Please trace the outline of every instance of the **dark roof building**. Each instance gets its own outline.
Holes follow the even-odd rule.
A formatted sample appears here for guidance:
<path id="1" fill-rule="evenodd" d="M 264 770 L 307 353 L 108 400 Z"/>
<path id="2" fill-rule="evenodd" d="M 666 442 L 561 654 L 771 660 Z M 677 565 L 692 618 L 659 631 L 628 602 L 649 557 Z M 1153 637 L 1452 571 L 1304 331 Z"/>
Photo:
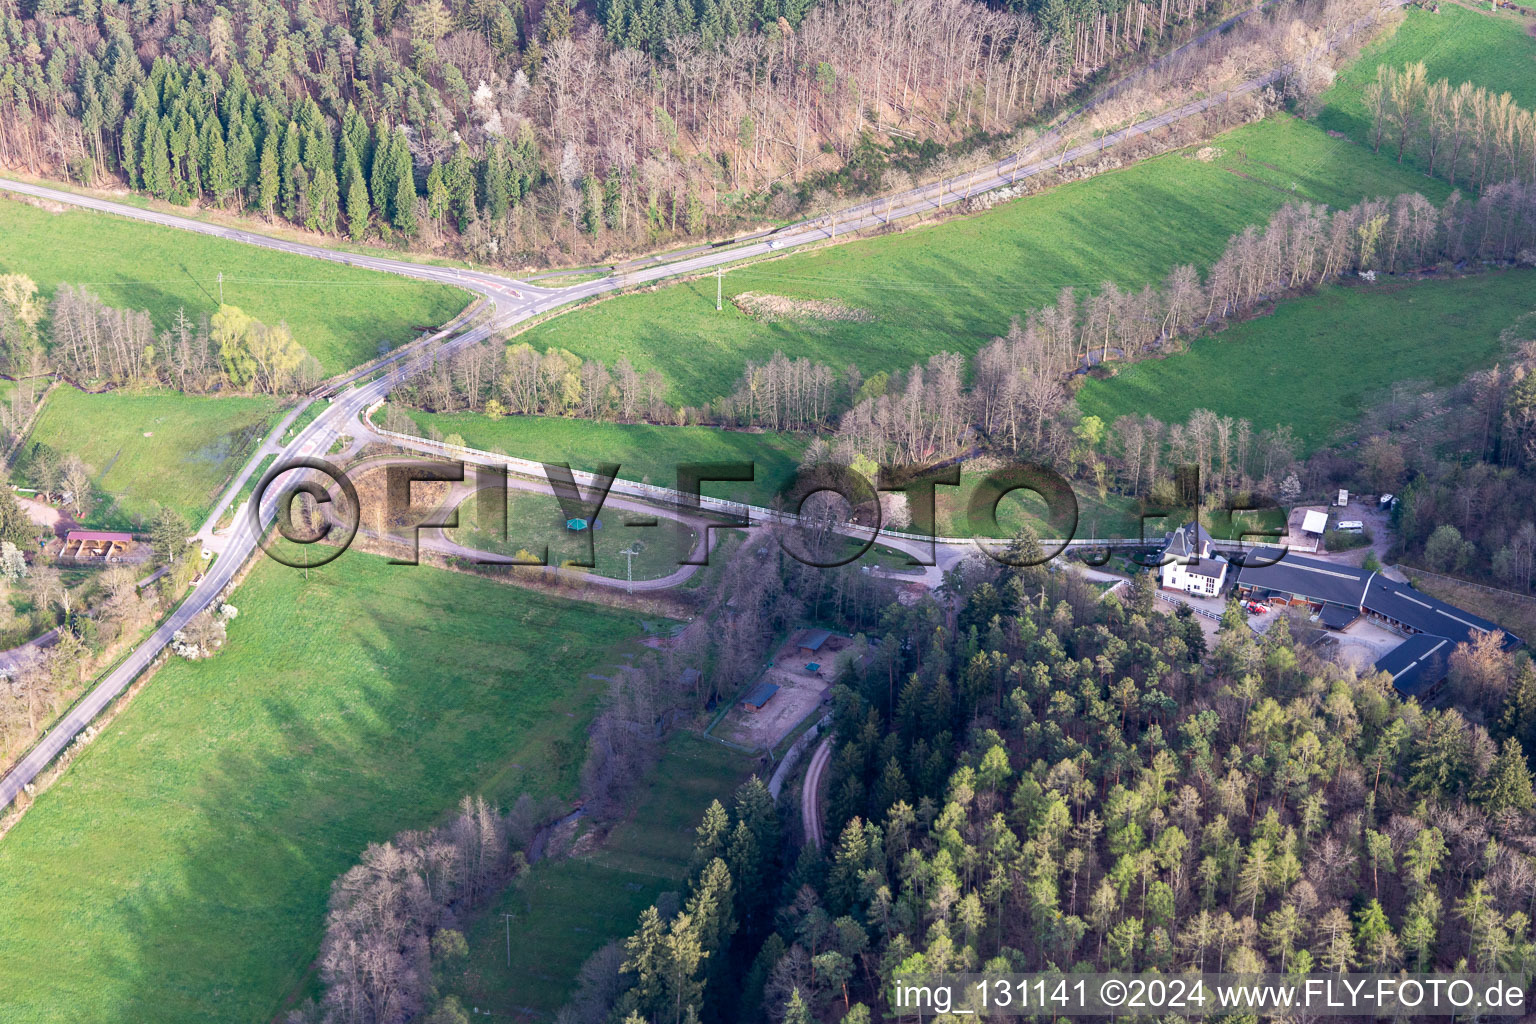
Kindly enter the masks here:
<path id="1" fill-rule="evenodd" d="M 1196 521 L 1191 520 L 1171 533 L 1165 546 L 1165 554 L 1177 556 L 1181 558 L 1203 558 L 1210 552 L 1213 542 L 1207 530 Z"/>
<path id="2" fill-rule="evenodd" d="M 1249 554 L 1272 564 L 1243 566 L 1236 579 L 1239 592 L 1251 597 L 1277 597 L 1314 607 L 1322 626 L 1341 630 L 1363 615 L 1408 638 L 1372 666 L 1391 675 L 1399 692 L 1408 697 L 1427 693 L 1446 677 L 1449 657 L 1456 645 L 1499 630 L 1497 624 L 1462 610 L 1376 572 L 1287 554 L 1276 548 L 1264 548 Z M 1520 638 L 1504 632 L 1503 647 L 1509 650 L 1521 644 Z"/>
<path id="3" fill-rule="evenodd" d="M 1415 697 L 1426 693 L 1446 676 L 1449 655 L 1454 648 L 1453 642 L 1444 637 L 1421 634 L 1410 638 L 1376 661 L 1373 668 L 1391 675 L 1395 688 L 1405 696 Z"/>
<path id="4" fill-rule="evenodd" d="M 818 651 L 830 637 L 830 631 L 823 629 L 815 629 L 807 632 L 799 642 L 800 649 L 809 652 Z"/>
<path id="5" fill-rule="evenodd" d="M 762 682 L 756 685 L 748 694 L 742 703 L 750 711 L 758 711 L 770 701 L 780 688 L 777 684 Z"/>
<path id="6" fill-rule="evenodd" d="M 1346 605 L 1334 604 L 1325 604 L 1319 613 L 1319 622 L 1328 629 L 1342 630 L 1354 623 L 1360 616 L 1359 610 Z"/>
<path id="7" fill-rule="evenodd" d="M 1361 603 L 1364 610 L 1389 623 L 1405 627 L 1413 632 L 1444 636 L 1458 643 L 1470 640 L 1477 634 L 1498 630 L 1496 624 L 1426 595 L 1405 584 L 1390 580 L 1376 573 L 1369 582 Z M 1513 641 L 1505 646 L 1514 646 L 1519 639 Z"/>
<path id="8" fill-rule="evenodd" d="M 1367 582 L 1373 574 L 1361 569 L 1288 554 L 1277 548 L 1260 548 L 1250 552 L 1248 557 L 1267 564 L 1245 564 L 1239 571 L 1236 584 L 1239 588 L 1266 592 L 1318 604 L 1339 604 L 1360 608 Z"/>
<path id="9" fill-rule="evenodd" d="M 1208 596 L 1216 596 L 1226 579 L 1227 562 L 1215 554 L 1210 534 L 1195 520 L 1190 520 L 1168 535 L 1163 548 L 1159 577 L 1162 587 Z"/>

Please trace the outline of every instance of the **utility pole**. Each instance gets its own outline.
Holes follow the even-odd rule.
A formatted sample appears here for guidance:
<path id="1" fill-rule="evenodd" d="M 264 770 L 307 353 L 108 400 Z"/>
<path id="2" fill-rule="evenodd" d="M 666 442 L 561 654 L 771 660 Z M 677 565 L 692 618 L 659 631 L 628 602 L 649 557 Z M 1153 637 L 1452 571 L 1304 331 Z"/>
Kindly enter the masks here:
<path id="1" fill-rule="evenodd" d="M 224 303 L 224 299 L 222 286 L 223 282 L 223 276 L 222 271 L 219 271 L 217 275 L 217 279 L 219 291 L 219 300 L 221 307 Z"/>
<path id="2" fill-rule="evenodd" d="M 513 915 L 510 913 L 505 913 L 501 915 L 506 920 L 507 950 L 507 965 L 510 969 L 510 921 Z"/>
<path id="3" fill-rule="evenodd" d="M 633 557 L 638 553 L 633 544 L 619 553 L 626 557 L 627 567 L 627 592 L 633 594 Z"/>
<path id="4" fill-rule="evenodd" d="M 723 287 L 723 268 L 717 267 L 717 311 L 722 311 L 723 307 L 722 303 Z"/>

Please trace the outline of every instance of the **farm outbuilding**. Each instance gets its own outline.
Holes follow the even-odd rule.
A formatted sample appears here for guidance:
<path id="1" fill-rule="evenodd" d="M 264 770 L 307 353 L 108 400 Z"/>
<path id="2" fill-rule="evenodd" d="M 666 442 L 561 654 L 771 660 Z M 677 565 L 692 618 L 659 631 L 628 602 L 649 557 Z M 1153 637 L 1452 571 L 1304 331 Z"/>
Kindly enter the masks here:
<path id="1" fill-rule="evenodd" d="M 132 535 L 127 533 L 100 531 L 76 530 L 67 532 L 61 555 L 77 561 L 99 559 L 112 562 L 124 554 L 135 544 Z"/>
<path id="2" fill-rule="evenodd" d="M 823 629 L 808 630 L 801 638 L 799 642 L 799 650 L 801 655 L 808 658 L 817 654 L 822 648 L 830 637 L 830 631 Z"/>
<path id="3" fill-rule="evenodd" d="M 779 690 L 779 685 L 771 683 L 763 682 L 756 685 L 743 700 L 742 704 L 745 709 L 752 712 L 761 711 Z"/>
<path id="4" fill-rule="evenodd" d="M 1499 630 L 1496 624 L 1448 604 L 1378 572 L 1332 562 L 1290 555 L 1279 549 L 1265 548 L 1255 550 L 1261 564 L 1245 565 L 1237 577 L 1237 594 L 1244 599 L 1269 601 L 1303 609 L 1325 628 L 1344 632 L 1362 618 L 1404 638 L 1404 642 L 1375 662 L 1374 669 L 1390 673 L 1399 692 L 1406 696 L 1418 696 L 1432 691 L 1445 676 L 1449 653 L 1458 645 L 1488 633 L 1499 633 L 1504 650 L 1521 646 L 1521 639 Z"/>

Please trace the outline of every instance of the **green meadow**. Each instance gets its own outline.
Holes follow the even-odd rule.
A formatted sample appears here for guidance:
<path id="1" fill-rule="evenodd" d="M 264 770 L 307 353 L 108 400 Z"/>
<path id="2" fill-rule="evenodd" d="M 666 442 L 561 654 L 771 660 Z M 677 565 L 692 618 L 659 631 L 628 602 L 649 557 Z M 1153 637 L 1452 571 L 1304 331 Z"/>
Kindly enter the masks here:
<path id="1" fill-rule="evenodd" d="M 1060 288 L 1096 289 L 1107 279 L 1130 289 L 1160 280 L 1175 266 L 1189 261 L 1202 269 L 1218 256 L 1229 237 L 1295 198 L 1348 206 L 1363 196 L 1418 190 L 1439 201 L 1448 189 L 1304 122 L 1282 114 L 1218 136 L 1202 160 L 1195 150 L 1173 153 L 1001 205 L 990 212 L 733 269 L 724 277 L 725 309 L 716 313 L 714 279 L 685 282 L 615 298 L 555 318 L 520 336 L 535 348 L 558 347 L 611 364 L 625 356 L 640 370 L 657 369 L 667 378 L 671 401 L 697 405 L 732 392 L 748 360 L 764 361 L 776 350 L 843 368 L 854 363 L 865 374 L 901 370 L 942 350 L 973 353 L 1027 310 L 1053 301 Z M 870 314 L 871 320 L 761 322 L 740 311 L 728 299 L 745 291 L 838 303 Z"/>
<path id="2" fill-rule="evenodd" d="M 1491 14 L 1486 9 L 1472 10 L 1447 1 L 1434 13 L 1419 7 L 1410 8 L 1398 30 L 1367 47 L 1358 60 L 1342 70 L 1328 95 L 1317 123 L 1324 129 L 1344 132 L 1357 142 L 1369 143 L 1371 123 L 1361 97 L 1365 85 L 1374 80 L 1380 65 L 1397 69 L 1419 60 L 1425 63 L 1430 82 L 1446 78 L 1453 86 L 1468 81 L 1497 93 L 1509 92 L 1517 104 L 1527 109 L 1536 108 L 1536 38 L 1522 19 L 1507 13 Z"/>
<path id="3" fill-rule="evenodd" d="M 1166 422 L 1183 422 L 1197 407 L 1250 420 L 1256 431 L 1289 424 L 1306 453 L 1336 440 L 1397 381 L 1414 381 L 1441 388 L 1494 361 L 1501 354 L 1500 332 L 1536 309 L 1536 270 L 1514 270 L 1454 279 L 1401 283 L 1331 285 L 1313 295 L 1283 302 L 1273 312 L 1195 341 L 1188 352 L 1119 367 L 1112 378 L 1086 381 L 1076 398 L 1080 409 L 1109 423 L 1124 414 L 1150 414 Z"/>
<path id="4" fill-rule="evenodd" d="M 571 994 L 582 962 L 607 942 L 624 939 L 633 931 L 639 914 L 663 892 L 681 890 L 697 827 L 711 799 L 730 806 L 732 793 L 750 774 L 753 760 L 690 732 L 676 733 L 668 740 L 661 762 L 642 788 L 632 814 L 595 846 L 570 857 L 539 862 L 498 904 L 479 917 L 468 933 L 470 967 L 459 989 L 463 1003 L 499 1015 L 551 1017 Z M 505 914 L 512 914 L 510 953 Z"/>
<path id="5" fill-rule="evenodd" d="M 756 467 L 753 482 L 703 484 L 703 493 L 755 503 L 767 503 L 793 480 L 808 440 L 795 434 L 728 431 L 709 427 L 606 423 L 556 417 L 508 416 L 495 420 L 477 413 L 434 414 L 401 409 L 415 421 L 424 436 L 434 430 L 439 438 L 457 434 L 470 447 L 532 460 L 569 463 L 576 470 L 591 470 L 603 463 L 618 463 L 620 478 L 670 487 L 677 485 L 677 466 L 687 463 L 749 461 Z"/>
<path id="6" fill-rule="evenodd" d="M 665 518 L 655 527 L 625 528 L 625 521 L 638 515 L 609 508 L 599 512 L 596 525 L 573 531 L 553 490 L 534 492 L 511 489 L 507 501 L 507 533 L 504 537 L 488 522 L 481 521 L 473 498 L 458 506 L 460 527 L 443 531 L 453 542 L 474 549 L 513 558 L 525 554 L 547 557 L 546 565 L 559 566 L 571 561 L 592 561 L 591 574 L 618 579 L 649 580 L 667 576 L 678 569 L 696 542 L 696 532 Z M 533 569 L 517 568 L 506 570 L 516 575 L 530 573 Z M 621 554 L 627 549 L 634 552 L 633 557 Z"/>
<path id="7" fill-rule="evenodd" d="M 354 552 L 309 575 L 263 561 L 231 599 L 239 609 L 226 649 L 204 662 L 170 662 L 0 843 L 0 1020 L 6 1023 L 267 1021 L 277 1016 L 289 994 L 308 991 L 331 883 L 373 842 L 434 823 L 466 793 L 482 793 L 505 809 L 520 795 L 573 797 L 600 674 L 617 660 L 639 623 L 627 615 L 429 568 L 397 566 Z"/>
<path id="8" fill-rule="evenodd" d="M 27 440 L 51 446 L 60 456 L 76 454 L 94 471 L 99 502 L 86 520 L 90 525 L 134 527 L 148 521 L 162 504 L 182 513 L 194 527 L 200 525 L 220 493 L 261 442 L 282 410 L 275 399 L 264 396 L 192 396 L 173 391 L 85 393 L 66 385 L 53 389 Z"/>
<path id="9" fill-rule="evenodd" d="M 271 325 L 286 321 L 298 341 L 329 374 L 359 365 L 449 320 L 471 301 L 467 294 L 452 287 L 269 250 L 196 233 L 83 210 L 53 212 L 19 201 L 0 201 L 0 273 L 26 273 L 49 298 L 61 282 L 85 287 L 112 306 L 148 310 L 157 329 L 168 329 L 179 307 L 192 319 L 217 311 L 220 299 L 219 273 L 223 273 L 223 301 Z"/>

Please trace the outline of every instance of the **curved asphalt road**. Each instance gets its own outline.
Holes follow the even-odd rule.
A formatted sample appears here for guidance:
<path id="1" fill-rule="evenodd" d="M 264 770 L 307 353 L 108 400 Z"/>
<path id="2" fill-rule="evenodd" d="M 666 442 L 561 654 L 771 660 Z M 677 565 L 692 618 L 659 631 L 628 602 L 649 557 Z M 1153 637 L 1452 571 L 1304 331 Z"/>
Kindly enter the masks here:
<path id="1" fill-rule="evenodd" d="M 363 383 L 358 378 L 376 374 L 377 364 L 341 382 L 348 386 L 291 442 L 282 448 L 279 464 L 304 456 L 323 456 L 352 420 L 387 393 L 397 380 L 425 368 L 435 356 L 469 346 L 513 325 L 565 305 L 633 285 L 696 272 L 777 250 L 788 249 L 927 211 L 1040 174 L 1195 115 L 1279 80 L 1288 69 L 1282 68 L 1260 75 L 1225 93 L 1197 100 L 1062 152 L 1026 163 L 1023 158 L 1039 146 L 1005 157 L 982 170 L 839 212 L 831 222 L 807 221 L 779 230 L 769 239 L 704 252 L 671 262 L 556 290 L 483 271 L 430 265 L 391 257 L 348 253 L 25 182 L 0 179 L 0 190 L 294 254 L 458 286 L 484 297 L 492 313 L 478 324 L 457 332 L 445 329 L 423 345 L 409 345 L 381 364 L 392 369 Z M 174 633 L 217 599 L 260 544 L 250 516 L 242 513 L 215 563 L 203 581 L 171 616 L 90 691 L 0 780 L 0 809 L 10 804 L 168 645 Z M 260 459 L 258 453 L 226 493 L 237 493 Z M 269 524 L 274 513 L 275 495 L 262 502 L 260 522 Z M 1407 0 L 1382 0 L 1382 10 L 1399 7 Z M 1374 19 L 1364 18 L 1345 29 L 1345 36 Z M 273 436 L 278 438 L 292 420 L 286 417 Z M 199 534 L 212 534 L 212 519 Z"/>

